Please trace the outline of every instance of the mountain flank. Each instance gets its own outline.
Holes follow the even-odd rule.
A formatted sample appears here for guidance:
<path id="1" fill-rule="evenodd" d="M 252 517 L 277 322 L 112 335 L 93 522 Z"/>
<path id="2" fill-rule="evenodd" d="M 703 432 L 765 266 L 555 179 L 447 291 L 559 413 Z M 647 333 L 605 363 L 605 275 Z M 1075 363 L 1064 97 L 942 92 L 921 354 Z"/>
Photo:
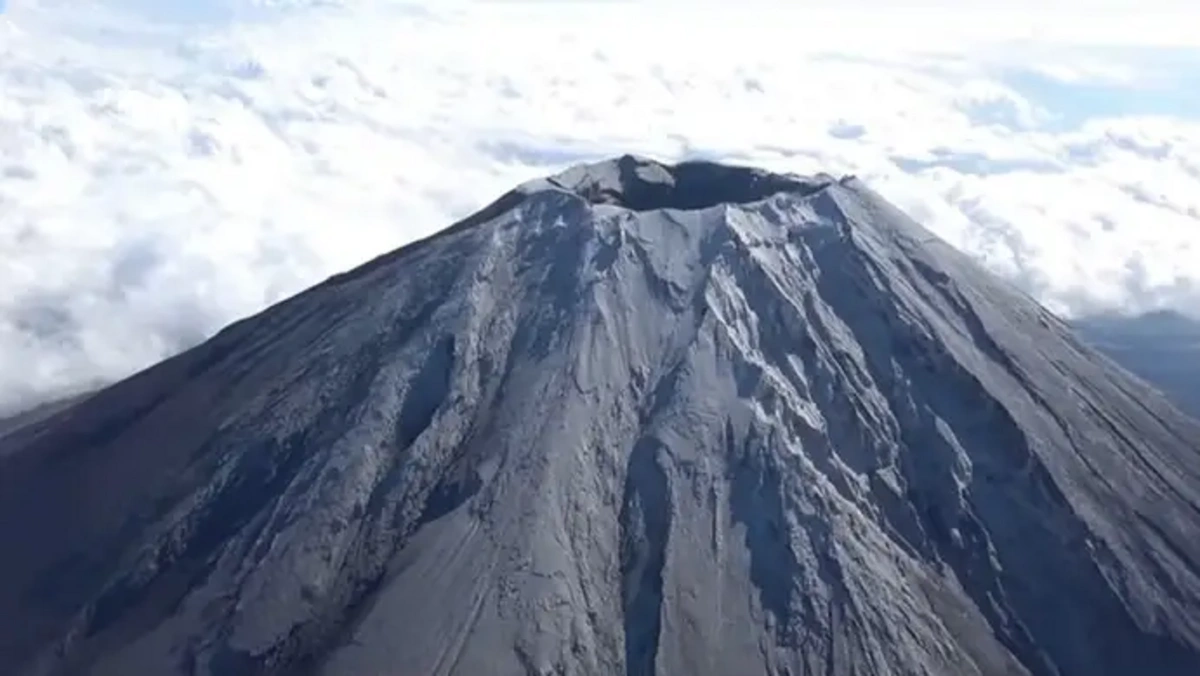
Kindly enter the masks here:
<path id="1" fill-rule="evenodd" d="M 704 162 L 671 165 L 628 155 L 523 184 L 463 223 L 334 278 L 228 328 L 202 345 L 0 437 L 0 664 L 7 675 L 62 675 L 717 676 L 759 674 L 798 676 L 1194 676 L 1200 672 L 1200 424 L 1081 341 L 1065 323 L 943 242 L 853 178 L 801 177 Z"/>

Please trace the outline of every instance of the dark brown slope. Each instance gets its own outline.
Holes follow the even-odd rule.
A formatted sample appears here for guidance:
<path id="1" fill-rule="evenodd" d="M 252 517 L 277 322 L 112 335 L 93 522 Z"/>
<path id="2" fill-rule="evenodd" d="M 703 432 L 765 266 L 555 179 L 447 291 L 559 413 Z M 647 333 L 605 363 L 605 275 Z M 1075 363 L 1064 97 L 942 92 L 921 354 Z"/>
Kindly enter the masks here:
<path id="1" fill-rule="evenodd" d="M 226 330 L 212 341 L 0 440 L 0 663 L 12 674 L 637 675 L 870 675 L 1193 676 L 1200 671 L 1200 425 L 1086 347 L 1039 305 L 979 270 L 854 180 L 806 179 L 703 164 L 670 167 L 626 157 L 525 185 L 473 221 L 348 273 Z"/>

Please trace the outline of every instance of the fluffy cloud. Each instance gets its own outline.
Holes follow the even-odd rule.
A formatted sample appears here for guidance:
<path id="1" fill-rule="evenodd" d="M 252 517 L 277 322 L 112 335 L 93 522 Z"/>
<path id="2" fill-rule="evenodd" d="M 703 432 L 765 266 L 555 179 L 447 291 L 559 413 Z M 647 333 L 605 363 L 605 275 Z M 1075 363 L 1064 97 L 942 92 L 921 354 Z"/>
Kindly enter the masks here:
<path id="1" fill-rule="evenodd" d="M 1191 46 L 1186 4 L 1151 3 L 1135 13 L 1116 3 L 1084 22 L 1048 1 L 1036 21 L 977 2 L 899 12 L 864 0 L 832 11 L 830 3 L 725 3 L 441 2 L 433 4 L 344 0 L 101 0 L 11 0 L 0 20 L 0 252 L 0 410 L 118 377 L 198 341 L 221 326 L 340 270 L 449 224 L 517 182 L 579 161 L 630 150 L 668 158 L 702 155 L 802 172 L 856 172 L 955 244 L 1065 313 L 1154 306 L 1200 309 L 1200 93 L 1200 52 Z"/>

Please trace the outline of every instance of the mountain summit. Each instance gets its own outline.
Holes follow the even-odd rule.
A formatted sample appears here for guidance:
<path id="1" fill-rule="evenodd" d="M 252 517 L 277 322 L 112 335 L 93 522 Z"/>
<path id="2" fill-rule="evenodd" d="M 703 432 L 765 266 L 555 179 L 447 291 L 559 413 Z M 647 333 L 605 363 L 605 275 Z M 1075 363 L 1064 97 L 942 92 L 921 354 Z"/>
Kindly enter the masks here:
<path id="1" fill-rule="evenodd" d="M 1200 424 L 1078 341 L 1064 324 L 1029 298 L 986 273 L 852 178 L 787 176 L 709 163 L 663 164 L 628 156 L 524 184 L 475 216 L 231 326 L 203 345 L 0 437 L 0 660 L 4 674 L 430 676 L 1019 676 L 1194 676 L 1200 672 Z"/>

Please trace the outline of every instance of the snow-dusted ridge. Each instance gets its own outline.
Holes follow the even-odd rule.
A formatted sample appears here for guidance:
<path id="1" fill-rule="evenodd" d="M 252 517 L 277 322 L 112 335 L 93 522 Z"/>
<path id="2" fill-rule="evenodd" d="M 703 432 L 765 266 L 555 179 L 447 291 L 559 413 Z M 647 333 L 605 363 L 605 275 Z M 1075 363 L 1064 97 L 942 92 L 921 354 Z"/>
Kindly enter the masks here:
<path id="1" fill-rule="evenodd" d="M 191 674 L 724 676 L 730 674 L 996 676 L 1192 676 L 1200 670 L 1200 424 L 1085 346 L 1054 315 L 947 246 L 854 179 L 790 177 L 713 164 L 665 165 L 627 156 L 523 185 L 470 219 L 282 302 L 186 353 L 0 437 L 0 662 L 15 674 Z"/>

